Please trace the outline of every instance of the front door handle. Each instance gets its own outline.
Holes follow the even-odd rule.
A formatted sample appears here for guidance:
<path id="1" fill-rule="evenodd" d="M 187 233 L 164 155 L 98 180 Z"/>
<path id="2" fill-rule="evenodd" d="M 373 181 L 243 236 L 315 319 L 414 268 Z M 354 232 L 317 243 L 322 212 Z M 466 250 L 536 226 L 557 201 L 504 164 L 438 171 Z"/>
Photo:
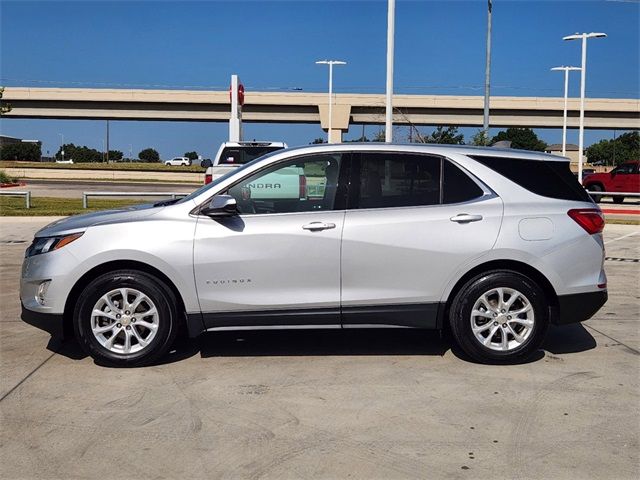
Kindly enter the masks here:
<path id="1" fill-rule="evenodd" d="M 311 223 L 303 225 L 302 228 L 306 230 L 315 231 L 317 231 L 331 229 L 335 228 L 337 226 L 333 223 L 317 222 L 311 222 Z"/>
<path id="2" fill-rule="evenodd" d="M 468 223 L 482 220 L 484 216 L 480 215 L 463 214 L 459 214 L 450 218 L 451 222 L 464 223 Z"/>

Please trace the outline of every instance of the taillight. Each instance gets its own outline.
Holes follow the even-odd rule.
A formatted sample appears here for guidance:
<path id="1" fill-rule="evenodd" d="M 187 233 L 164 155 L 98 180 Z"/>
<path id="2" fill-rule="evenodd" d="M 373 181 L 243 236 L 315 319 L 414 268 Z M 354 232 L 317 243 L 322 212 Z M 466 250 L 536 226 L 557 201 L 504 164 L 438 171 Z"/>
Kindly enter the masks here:
<path id="1" fill-rule="evenodd" d="M 299 175 L 299 198 L 302 199 L 306 199 L 307 195 L 306 188 L 306 176 L 304 175 Z"/>
<path id="2" fill-rule="evenodd" d="M 605 220 L 602 212 L 598 209 L 572 209 L 566 213 L 586 231 L 590 234 L 595 234 L 603 231 L 605 224 Z"/>
<path id="3" fill-rule="evenodd" d="M 208 184 L 212 182 L 212 175 L 210 174 L 205 174 L 205 184 Z"/>

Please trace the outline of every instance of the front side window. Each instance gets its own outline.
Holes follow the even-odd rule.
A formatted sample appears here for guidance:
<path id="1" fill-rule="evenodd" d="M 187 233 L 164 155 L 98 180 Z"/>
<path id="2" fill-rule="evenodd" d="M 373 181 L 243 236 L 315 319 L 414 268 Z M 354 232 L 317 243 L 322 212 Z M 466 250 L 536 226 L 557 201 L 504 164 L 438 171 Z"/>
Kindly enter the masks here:
<path id="1" fill-rule="evenodd" d="M 375 152 L 361 154 L 359 161 L 355 161 L 355 170 L 359 177 L 357 182 L 351 181 L 351 187 L 357 190 L 350 193 L 350 208 L 386 208 L 416 206 L 425 206 L 466 202 L 481 197 L 484 193 L 481 187 L 456 165 L 445 159 L 431 155 Z"/>
<path id="2" fill-rule="evenodd" d="M 624 164 L 619 166 L 612 171 L 612 173 L 619 174 L 628 174 L 635 173 L 634 171 L 636 166 L 637 165 L 635 165 L 631 163 L 627 163 L 629 164 Z"/>
<path id="3" fill-rule="evenodd" d="M 336 203 L 340 170 L 342 159 L 340 154 L 323 154 L 302 157 L 298 159 L 280 163 L 257 173 L 241 181 L 233 186 L 225 193 L 234 197 L 236 201 L 241 214 L 287 213 L 333 210 L 338 208 L 340 202 Z"/>

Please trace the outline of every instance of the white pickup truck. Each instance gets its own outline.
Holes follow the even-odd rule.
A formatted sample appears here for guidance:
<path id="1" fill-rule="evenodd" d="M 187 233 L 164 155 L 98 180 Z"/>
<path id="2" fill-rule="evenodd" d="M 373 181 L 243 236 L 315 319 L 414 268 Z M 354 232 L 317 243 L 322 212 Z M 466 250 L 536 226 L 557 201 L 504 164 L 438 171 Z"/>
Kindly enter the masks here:
<path id="1" fill-rule="evenodd" d="M 213 161 L 209 160 L 203 160 L 201 165 L 207 168 L 205 174 L 204 183 L 206 184 L 236 168 L 255 159 L 268 153 L 282 149 L 287 148 L 286 144 L 282 142 L 256 141 L 246 142 L 225 142 L 221 144 Z"/>

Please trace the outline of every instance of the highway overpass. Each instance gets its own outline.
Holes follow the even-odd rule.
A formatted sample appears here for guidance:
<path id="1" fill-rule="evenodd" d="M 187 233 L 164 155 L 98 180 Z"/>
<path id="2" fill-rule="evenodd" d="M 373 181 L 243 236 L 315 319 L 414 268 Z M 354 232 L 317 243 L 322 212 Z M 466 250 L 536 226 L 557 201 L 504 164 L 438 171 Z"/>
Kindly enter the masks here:
<path id="1" fill-rule="evenodd" d="M 117 89 L 5 87 L 4 98 L 13 108 L 6 118 L 148 120 L 185 121 L 208 121 L 227 122 L 230 115 L 230 100 L 228 91 Z M 430 125 L 483 126 L 483 98 L 478 96 L 417 95 L 394 95 L 394 124 Z M 249 92 L 245 94 L 243 117 L 244 122 L 298 123 L 321 123 L 323 128 L 328 129 L 327 94 L 300 92 Z M 558 128 L 562 127 L 563 98 L 549 97 L 496 97 L 491 98 L 491 127 L 509 127 Z M 336 136 L 347 130 L 350 124 L 385 124 L 385 98 L 383 94 L 335 94 L 332 127 Z M 585 127 L 591 129 L 640 130 L 640 100 L 590 98 L 586 100 Z M 568 127 L 578 128 L 579 99 L 570 99 Z"/>

